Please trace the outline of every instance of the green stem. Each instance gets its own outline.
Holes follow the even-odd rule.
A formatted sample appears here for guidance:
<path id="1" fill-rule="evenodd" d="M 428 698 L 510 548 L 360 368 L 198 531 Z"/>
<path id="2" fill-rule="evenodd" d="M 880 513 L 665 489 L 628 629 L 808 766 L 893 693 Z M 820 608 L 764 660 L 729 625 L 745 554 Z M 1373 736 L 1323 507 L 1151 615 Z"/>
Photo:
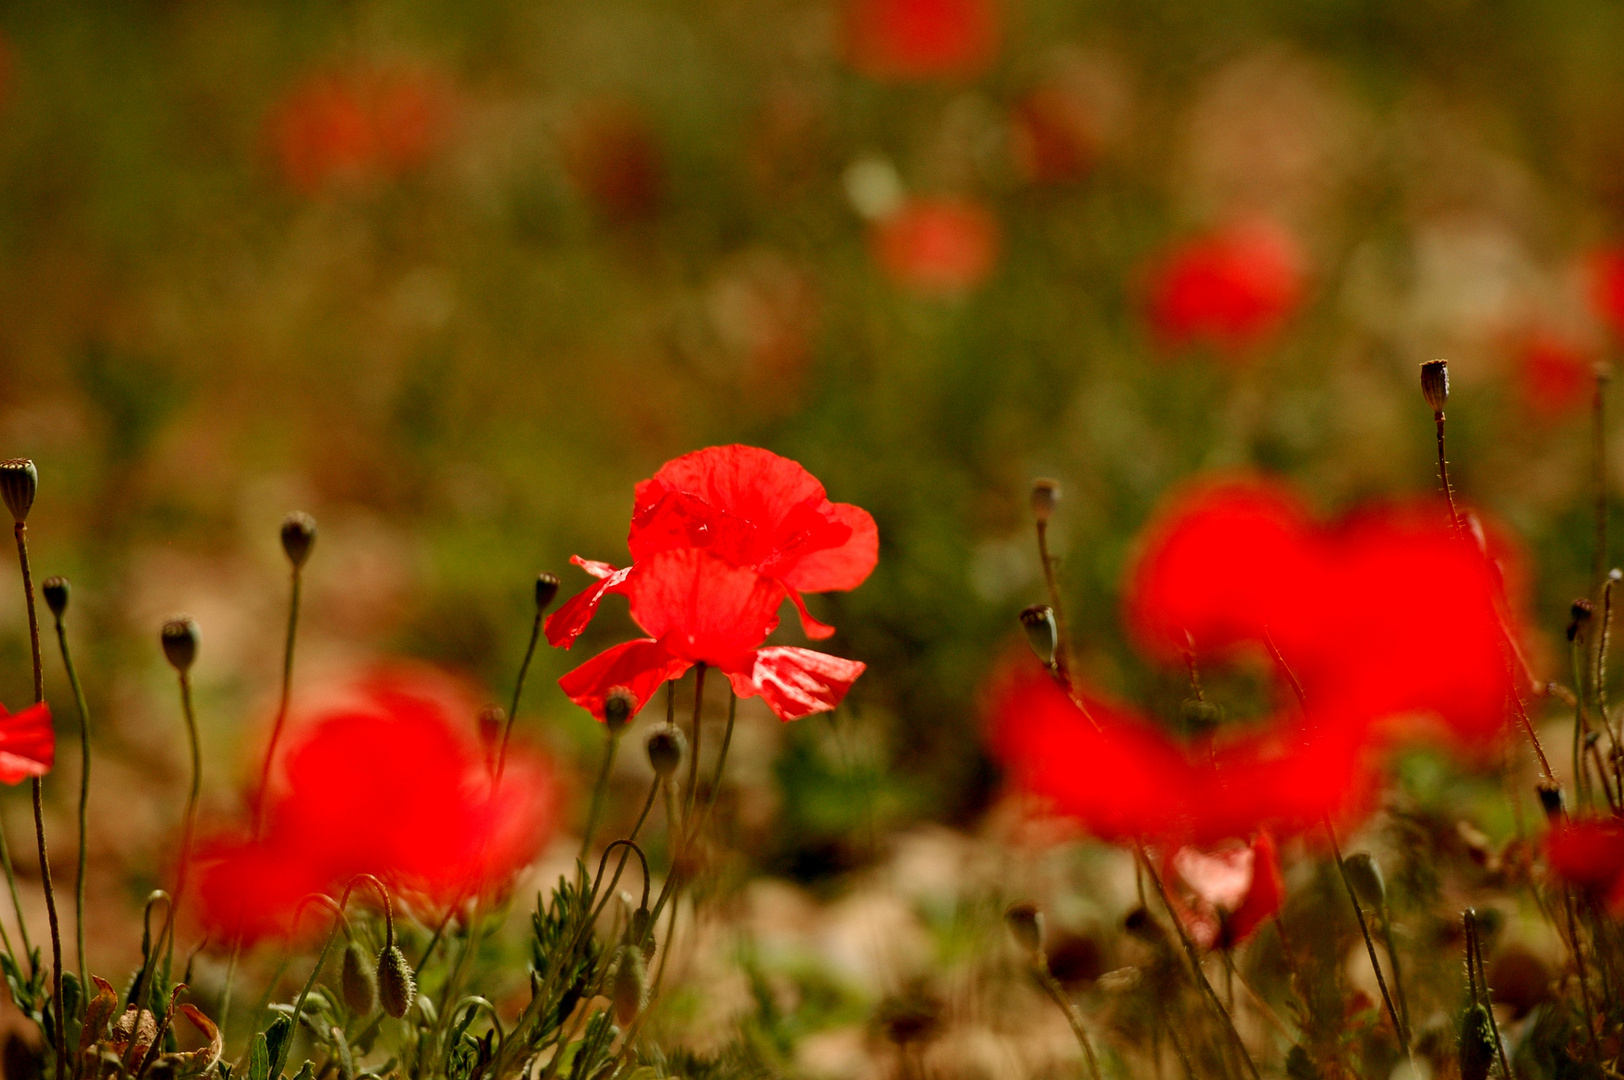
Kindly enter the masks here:
<path id="1" fill-rule="evenodd" d="M 34 950 L 30 941 L 23 909 L 3 825 L 0 822 L 0 867 L 3 867 L 15 913 L 26 958 L 32 967 Z M 5 945 L 10 953 L 9 939 Z"/>
<path id="2" fill-rule="evenodd" d="M 1370 933 L 1364 911 L 1343 863 L 1339 845 L 1331 821 L 1327 816 L 1324 825 L 1338 871 L 1353 908 L 1376 980 L 1396 1035 L 1408 1056 L 1409 1050 L 1409 1038 L 1407 1030 L 1400 1017 L 1382 971 L 1374 941 Z"/>
<path id="3" fill-rule="evenodd" d="M 697 792 L 698 769 L 701 745 L 703 691 L 707 666 L 703 661 L 695 666 L 696 684 L 692 724 L 688 784 L 688 788 L 685 798 L 683 816 L 684 824 L 688 821 L 693 810 Z"/>
<path id="4" fill-rule="evenodd" d="M 78 969 L 81 986 L 90 986 L 86 978 L 84 909 L 87 854 L 88 802 L 90 792 L 91 754 L 88 725 L 89 715 L 85 697 L 71 657 L 63 620 L 57 616 L 55 626 L 61 655 L 74 697 L 80 723 L 82 758 L 82 766 L 78 810 L 78 853 L 76 877 L 76 939 L 78 959 Z"/>
<path id="5" fill-rule="evenodd" d="M 517 714 L 526 677 L 538 644 L 543 625 L 543 610 L 538 606 L 528 644 L 517 678 L 500 745 L 493 787 L 499 786 L 504 771 L 510 736 Z"/>
<path id="6" fill-rule="evenodd" d="M 585 861 L 590 849 L 592 838 L 601 815 L 603 799 L 612 766 L 617 753 L 621 733 L 617 731 L 607 735 L 603 756 L 593 789 L 588 818 L 584 831 L 578 858 Z"/>
<path id="7" fill-rule="evenodd" d="M 1092 1044 L 1076 1008 L 1049 969 L 1046 960 L 1040 956 L 1034 960 L 1034 971 L 1047 994 L 1061 1010 L 1079 1043 L 1084 1053 L 1092 1080 L 1101 1080 L 1101 1074 Z"/>

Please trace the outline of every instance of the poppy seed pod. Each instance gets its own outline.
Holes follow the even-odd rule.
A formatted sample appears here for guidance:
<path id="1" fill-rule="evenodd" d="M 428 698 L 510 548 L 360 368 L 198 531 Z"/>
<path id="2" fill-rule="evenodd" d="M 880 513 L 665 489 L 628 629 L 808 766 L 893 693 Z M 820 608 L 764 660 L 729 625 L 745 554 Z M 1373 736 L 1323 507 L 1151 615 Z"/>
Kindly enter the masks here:
<path id="1" fill-rule="evenodd" d="M 1378 911 L 1385 910 L 1385 880 L 1379 866 L 1370 854 L 1359 851 L 1343 859 L 1343 870 L 1354 892 L 1363 904 Z"/>
<path id="2" fill-rule="evenodd" d="M 610 689 L 606 695 L 603 710 L 605 723 L 610 736 L 617 736 L 623 731 L 636 709 L 637 701 L 632 691 L 622 686 L 617 686 Z"/>
<path id="3" fill-rule="evenodd" d="M 1049 606 L 1040 604 L 1027 607 L 1021 611 L 1019 618 L 1028 640 L 1040 660 L 1046 665 L 1054 664 L 1057 645 L 1057 630 L 1053 611 Z"/>
<path id="4" fill-rule="evenodd" d="M 1033 515 L 1040 524 L 1046 524 L 1050 519 L 1058 503 L 1060 496 L 1060 485 L 1057 480 L 1046 478 L 1037 478 L 1032 485 L 1030 499 Z"/>
<path id="5" fill-rule="evenodd" d="M 378 976 L 368 956 L 358 941 L 351 941 L 346 948 L 342 963 L 341 984 L 344 1001 L 348 1008 L 358 1016 L 368 1016 L 378 1003 Z"/>
<path id="6" fill-rule="evenodd" d="M 288 514 L 283 520 L 280 530 L 281 543 L 286 556 L 295 568 L 301 568 L 307 560 L 316 538 L 316 522 L 309 514 L 297 511 Z"/>
<path id="7" fill-rule="evenodd" d="M 377 984 L 379 997 L 385 1011 L 394 1018 L 402 1018 L 412 1005 L 416 996 L 416 988 L 412 971 L 401 949 L 396 945 L 390 945 L 380 953 L 377 966 Z"/>
<path id="8" fill-rule="evenodd" d="M 187 673 L 195 661 L 199 640 L 197 623 L 189 616 L 179 616 L 164 623 L 161 630 L 160 639 L 164 654 L 169 663 L 181 674 Z"/>
<path id="9" fill-rule="evenodd" d="M 621 949 L 613 982 L 611 998 L 616 1019 L 622 1027 L 629 1025 L 647 1004 L 647 981 L 643 954 L 640 949 L 627 947 Z"/>
<path id="10" fill-rule="evenodd" d="M 667 724 L 656 729 L 649 735 L 646 746 L 649 761 L 655 772 L 662 778 L 669 778 L 679 767 L 686 753 L 686 737 L 680 729 L 673 725 Z"/>
<path id="11" fill-rule="evenodd" d="M 48 607 L 56 618 L 62 618 L 68 605 L 70 597 L 70 586 L 68 580 L 59 576 L 54 576 L 47 579 L 42 583 L 41 590 Z"/>
<path id="12" fill-rule="evenodd" d="M 1581 632 L 1588 629 L 1593 616 L 1594 610 L 1593 604 L 1587 598 L 1579 598 L 1574 601 L 1570 609 L 1572 618 L 1567 631 L 1567 640 L 1572 643 Z"/>
<path id="13" fill-rule="evenodd" d="M 1020 901 L 1009 905 L 1004 914 L 1005 922 L 1016 942 L 1027 952 L 1033 954 L 1040 954 L 1043 948 L 1044 926 L 1042 912 L 1033 901 Z"/>
<path id="14" fill-rule="evenodd" d="M 1421 384 L 1423 395 L 1429 407 L 1436 413 L 1442 413 L 1449 395 L 1448 365 L 1446 360 L 1438 359 L 1421 363 Z"/>
<path id="15" fill-rule="evenodd" d="M 6 507 L 11 512 L 15 522 L 21 524 L 26 520 L 37 492 L 37 470 L 32 460 L 19 458 L 0 461 L 0 495 L 3 499 Z"/>
<path id="16" fill-rule="evenodd" d="M 535 600 L 538 615 L 545 612 L 555 598 L 560 587 L 559 579 L 555 575 L 548 573 L 543 573 L 538 575 L 535 587 Z"/>

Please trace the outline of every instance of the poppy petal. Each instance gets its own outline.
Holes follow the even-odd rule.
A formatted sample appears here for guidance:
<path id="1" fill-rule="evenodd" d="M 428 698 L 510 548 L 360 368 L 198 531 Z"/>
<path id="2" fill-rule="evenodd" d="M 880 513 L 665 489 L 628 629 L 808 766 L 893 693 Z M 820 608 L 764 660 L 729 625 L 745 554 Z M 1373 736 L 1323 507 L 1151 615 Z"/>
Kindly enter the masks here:
<path id="1" fill-rule="evenodd" d="M 782 573 L 782 578 L 791 589 L 806 592 L 848 591 L 857 587 L 869 576 L 878 561 L 878 532 L 874 519 L 868 512 L 854 505 L 838 503 L 829 505 L 825 513 L 850 529 L 849 537 L 839 546 L 807 553 Z"/>
<path id="2" fill-rule="evenodd" d="M 41 702 L 9 716 L 0 708 L 0 784 L 16 784 L 25 779 L 47 775 L 54 765 L 55 739 L 48 704 Z"/>
<path id="3" fill-rule="evenodd" d="M 751 569 L 732 565 L 702 549 L 684 548 L 657 553 L 640 562 L 628 588 L 632 618 L 650 635 L 658 639 L 673 656 L 726 668 L 737 667 L 776 628 L 784 591 L 782 584 Z"/>
<path id="4" fill-rule="evenodd" d="M 603 720 L 605 700 L 610 690 L 623 686 L 636 697 L 636 709 L 640 709 L 665 681 L 678 677 L 693 665 L 691 661 L 672 656 L 660 643 L 652 639 L 635 639 L 604 651 L 560 678 L 559 685 L 570 700 Z"/>
<path id="5" fill-rule="evenodd" d="M 855 681 L 866 668 L 866 664 L 802 648 L 775 646 L 757 650 L 748 674 L 729 671 L 728 676 L 735 693 L 741 697 L 760 696 L 781 720 L 789 721 L 837 707 Z"/>
<path id="6" fill-rule="evenodd" d="M 811 616 L 806 606 L 804 598 L 798 590 L 791 588 L 788 592 L 789 597 L 797 609 L 803 632 L 812 640 L 825 640 L 836 632 L 833 626 L 823 623 Z"/>
<path id="7" fill-rule="evenodd" d="M 633 569 L 632 565 L 618 570 L 608 564 L 586 560 L 576 556 L 570 560 L 600 580 L 562 604 L 545 622 L 546 637 L 552 646 L 568 649 L 588 626 L 604 596 L 611 592 L 622 592 Z"/>

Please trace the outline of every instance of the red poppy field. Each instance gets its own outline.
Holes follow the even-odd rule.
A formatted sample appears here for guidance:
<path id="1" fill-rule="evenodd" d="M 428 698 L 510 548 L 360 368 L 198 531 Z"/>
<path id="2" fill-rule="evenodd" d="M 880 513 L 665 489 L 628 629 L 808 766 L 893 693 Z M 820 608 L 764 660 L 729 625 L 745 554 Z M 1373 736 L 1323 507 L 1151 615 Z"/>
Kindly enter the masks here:
<path id="1" fill-rule="evenodd" d="M 1480 4 L 995 0 L 369 0 L 331 5 L 171 2 L 0 9 L 0 495 L 13 526 L 0 591 L 0 1080 L 1602 1080 L 1624 1077 L 1624 559 L 1624 412 L 1613 377 L 1624 338 L 1624 13 L 1588 0 Z"/>

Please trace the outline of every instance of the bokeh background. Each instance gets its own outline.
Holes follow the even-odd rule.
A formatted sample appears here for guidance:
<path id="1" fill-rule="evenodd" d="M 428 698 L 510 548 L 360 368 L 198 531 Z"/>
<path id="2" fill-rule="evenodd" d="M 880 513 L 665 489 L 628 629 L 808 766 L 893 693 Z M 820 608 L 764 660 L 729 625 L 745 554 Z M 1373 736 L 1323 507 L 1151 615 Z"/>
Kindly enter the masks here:
<path id="1" fill-rule="evenodd" d="M 1609 356 L 1623 311 L 1606 256 L 1624 209 L 1624 9 L 1582 0 L 650 0 L 355 0 L 337 4 L 169 0 L 114 5 L 10 4 L 0 9 L 0 454 L 33 457 L 42 480 L 30 526 L 37 573 L 73 580 L 72 632 L 98 730 L 94 902 L 128 913 L 162 873 L 186 777 L 182 728 L 156 628 L 178 610 L 198 617 L 209 819 L 231 819 L 274 704 L 288 577 L 275 530 L 292 508 L 317 516 L 298 676 L 301 696 L 382 656 L 428 660 L 505 702 L 529 627 L 537 571 L 585 585 L 568 556 L 622 560 L 633 484 L 670 457 L 708 444 L 748 441 L 793 457 L 880 522 L 880 568 L 856 593 L 812 599 L 814 613 L 841 628 L 831 648 L 870 664 L 842 714 L 778 729 L 752 711 L 740 761 L 745 845 L 769 871 L 817 886 L 864 860 L 861 825 L 976 821 L 999 783 L 980 746 L 976 690 L 1042 592 L 1025 495 L 1035 474 L 1064 483 L 1055 537 L 1080 652 L 1093 680 L 1176 714 L 1182 675 L 1145 669 L 1120 640 L 1116 596 L 1134 536 L 1167 491 L 1208 470 L 1261 469 L 1287 477 L 1328 514 L 1368 499 L 1435 492 L 1431 418 L 1416 387 L 1420 360 L 1451 359 L 1451 456 L 1458 490 L 1524 546 L 1529 610 L 1556 635 L 1591 574 L 1590 365 Z M 614 603 L 574 654 L 540 654 L 519 727 L 587 776 L 599 750 L 591 721 L 556 692 L 555 676 L 632 629 Z M 21 603 L 0 603 L 0 702 L 24 703 L 30 678 Z M 68 835 L 74 784 L 71 697 L 50 659 L 65 764 L 49 790 L 58 835 Z M 1194 300 L 1169 295 L 1169 274 L 1194 259 Z M 21 792 L 2 803 L 17 848 L 27 833 Z M 134 947 L 111 933 L 91 951 Z"/>

